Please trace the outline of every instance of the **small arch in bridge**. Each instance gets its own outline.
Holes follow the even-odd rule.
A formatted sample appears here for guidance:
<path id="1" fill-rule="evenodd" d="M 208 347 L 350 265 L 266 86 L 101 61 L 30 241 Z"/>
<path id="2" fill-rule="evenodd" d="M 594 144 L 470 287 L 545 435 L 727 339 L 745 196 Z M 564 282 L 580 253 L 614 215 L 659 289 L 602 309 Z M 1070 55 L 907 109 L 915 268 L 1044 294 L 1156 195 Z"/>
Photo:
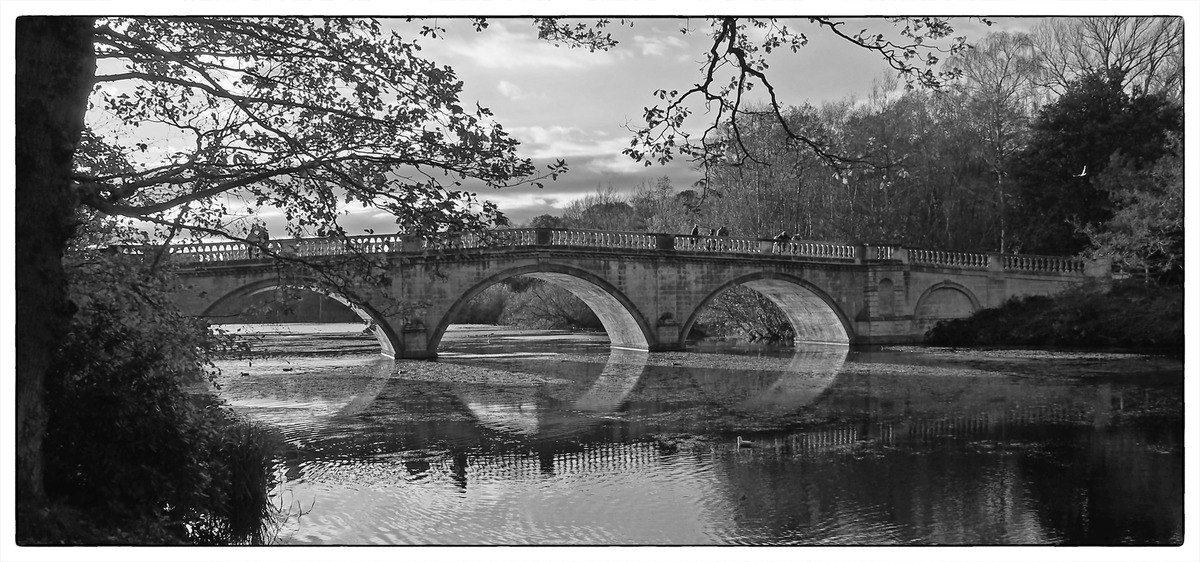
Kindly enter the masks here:
<path id="1" fill-rule="evenodd" d="M 489 277 L 468 290 L 450 307 L 431 336 L 428 349 L 435 351 L 452 318 L 456 317 L 462 308 L 485 289 L 508 278 L 522 275 L 547 281 L 568 291 L 581 300 L 594 312 L 601 322 L 613 347 L 642 350 L 647 350 L 655 340 L 635 306 L 618 290 L 606 281 L 595 275 L 583 270 L 567 266 L 544 263 L 505 271 Z"/>
<path id="2" fill-rule="evenodd" d="M 878 315 L 881 317 L 889 317 L 895 315 L 895 301 L 894 284 L 890 278 L 884 278 L 879 281 L 877 289 L 877 299 L 879 310 Z"/>
<path id="3" fill-rule="evenodd" d="M 922 329 L 928 329 L 941 320 L 956 319 L 968 317 L 980 308 L 979 301 L 969 289 L 962 285 L 949 281 L 943 281 L 933 285 L 924 291 L 918 300 L 913 313 L 914 319 Z"/>
<path id="4" fill-rule="evenodd" d="M 206 317 L 212 316 L 215 311 L 227 308 L 240 301 L 251 299 L 258 295 L 281 288 L 288 288 L 313 292 L 326 296 L 346 306 L 367 324 L 380 345 L 382 355 L 394 358 L 399 347 L 399 339 L 392 331 L 388 323 L 373 309 L 355 303 L 335 292 L 321 289 L 315 281 L 297 281 L 284 283 L 273 279 L 252 283 L 234 290 L 214 302 L 203 311 L 201 316 Z"/>
<path id="5" fill-rule="evenodd" d="M 739 285 L 747 287 L 764 295 L 779 308 L 788 319 L 795 334 L 795 341 L 812 343 L 849 344 L 852 340 L 853 331 L 850 324 L 834 301 L 824 291 L 812 284 L 801 279 L 772 273 L 760 273 L 746 276 L 727 282 L 705 297 L 684 326 L 680 334 L 685 337 L 695 323 L 700 311 L 712 300 L 729 288 Z"/>

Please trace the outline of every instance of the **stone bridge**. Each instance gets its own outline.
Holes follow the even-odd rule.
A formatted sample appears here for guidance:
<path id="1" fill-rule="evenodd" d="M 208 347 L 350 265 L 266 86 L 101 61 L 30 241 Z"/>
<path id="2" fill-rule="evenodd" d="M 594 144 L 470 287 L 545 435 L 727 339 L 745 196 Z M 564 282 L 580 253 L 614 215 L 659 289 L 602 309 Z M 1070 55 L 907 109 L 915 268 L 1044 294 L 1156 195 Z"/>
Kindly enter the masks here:
<path id="1" fill-rule="evenodd" d="M 979 308 L 996 306 L 1013 296 L 1057 293 L 1088 278 L 1109 276 L 1109 265 L 1074 258 L 933 251 L 886 245 L 794 241 L 781 245 L 761 239 L 533 228 L 462 234 L 437 243 L 400 235 L 320 239 L 272 240 L 260 249 L 237 242 L 170 247 L 187 287 L 176 299 L 185 314 L 216 317 L 221 310 L 235 310 L 254 296 L 286 286 L 318 291 L 346 303 L 370 323 L 385 355 L 403 358 L 435 358 L 439 343 L 454 314 L 485 289 L 514 275 L 538 278 L 568 290 L 589 305 L 602 322 L 614 347 L 654 351 L 681 349 L 701 310 L 720 293 L 734 286 L 750 287 L 768 297 L 790 319 L 797 341 L 844 344 L 916 343 L 938 320 L 966 317 Z M 312 276 L 289 273 L 277 260 L 262 253 L 335 267 L 349 256 L 369 256 L 386 277 L 372 297 L 349 297 Z"/>

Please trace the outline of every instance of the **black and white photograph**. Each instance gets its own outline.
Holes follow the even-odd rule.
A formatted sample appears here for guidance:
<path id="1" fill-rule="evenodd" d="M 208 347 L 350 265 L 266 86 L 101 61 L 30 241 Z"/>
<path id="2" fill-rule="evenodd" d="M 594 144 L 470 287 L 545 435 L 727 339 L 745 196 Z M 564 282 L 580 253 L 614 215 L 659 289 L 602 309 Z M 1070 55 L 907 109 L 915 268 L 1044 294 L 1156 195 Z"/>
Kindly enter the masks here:
<path id="1" fill-rule="evenodd" d="M 1194 54 L 1200 5 L 1182 1 L 1084 3 L 1055 0 L 1040 3 L 728 2 L 433 3 L 11 2 L 3 3 L 4 157 L 4 451 L 0 559 L 18 561 L 458 556 L 762 559 L 1197 560 L 1196 468 L 1195 381 L 1185 377 L 1184 179 L 1196 158 L 1184 55 Z"/>

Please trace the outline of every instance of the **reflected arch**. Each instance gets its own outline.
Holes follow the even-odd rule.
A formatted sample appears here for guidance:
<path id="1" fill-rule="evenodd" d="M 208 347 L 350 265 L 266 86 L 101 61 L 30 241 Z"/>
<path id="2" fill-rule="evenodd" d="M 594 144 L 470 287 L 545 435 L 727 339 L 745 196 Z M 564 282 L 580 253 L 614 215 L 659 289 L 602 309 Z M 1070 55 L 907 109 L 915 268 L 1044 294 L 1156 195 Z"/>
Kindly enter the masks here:
<path id="1" fill-rule="evenodd" d="M 582 269 L 550 263 L 526 266 L 503 271 L 487 278 L 474 285 L 459 297 L 444 314 L 430 338 L 428 349 L 435 352 L 452 319 L 473 299 L 489 287 L 511 277 L 526 276 L 546 281 L 566 290 L 584 302 L 599 318 L 610 340 L 610 345 L 617 348 L 648 350 L 656 341 L 653 334 L 635 305 L 619 290 L 603 279 Z"/>
<path id="2" fill-rule="evenodd" d="M 354 303 L 339 293 L 321 288 L 315 280 L 308 279 L 285 282 L 275 279 L 269 279 L 248 284 L 233 290 L 221 297 L 204 309 L 201 316 L 210 317 L 219 310 L 231 307 L 237 308 L 238 302 L 247 301 L 258 295 L 281 288 L 287 288 L 314 292 L 330 298 L 346 306 L 362 319 L 370 328 L 380 346 L 382 355 L 391 358 L 396 357 L 396 350 L 400 348 L 400 341 L 388 323 L 379 313 L 370 307 Z"/>
<path id="3" fill-rule="evenodd" d="M 849 345 L 853 340 L 854 334 L 850 323 L 836 304 L 823 290 L 804 280 L 789 276 L 765 272 L 740 277 L 725 283 L 709 294 L 701 301 L 683 327 L 680 334 L 682 339 L 687 336 L 703 308 L 724 291 L 735 286 L 745 286 L 764 295 L 779 308 L 788 319 L 796 335 L 795 342 Z"/>
<path id="4" fill-rule="evenodd" d="M 812 344 L 795 348 L 789 362 L 777 380 L 769 387 L 739 404 L 738 409 L 786 411 L 794 412 L 813 403 L 826 393 L 840 374 L 849 353 L 848 346 Z"/>
<path id="5" fill-rule="evenodd" d="M 593 431 L 606 422 L 606 417 L 595 415 L 618 411 L 626 402 L 646 370 L 649 352 L 613 347 L 599 375 L 585 391 L 561 402 L 560 407 L 545 407 L 550 398 L 546 395 L 532 396 L 519 393 L 498 393 L 481 390 L 474 385 L 451 383 L 452 390 L 458 401 L 478 424 L 491 430 L 524 437 L 536 441 L 552 441 Z"/>

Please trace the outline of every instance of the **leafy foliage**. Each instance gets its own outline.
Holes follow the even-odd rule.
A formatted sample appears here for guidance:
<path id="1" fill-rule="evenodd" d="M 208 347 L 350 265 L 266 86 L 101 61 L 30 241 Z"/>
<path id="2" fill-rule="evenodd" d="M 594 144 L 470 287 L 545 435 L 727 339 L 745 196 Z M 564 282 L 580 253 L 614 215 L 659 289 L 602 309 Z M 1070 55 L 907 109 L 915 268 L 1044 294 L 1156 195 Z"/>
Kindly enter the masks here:
<path id="1" fill-rule="evenodd" d="M 1183 345 L 1182 286 L 1161 286 L 1127 282 L 1117 284 L 1110 289 L 1098 286 L 1082 286 L 1054 297 L 1036 296 L 1011 299 L 1000 307 L 980 310 L 969 318 L 940 322 L 926 334 L 926 342 L 935 345 L 967 346 L 982 345 L 1005 345 L 1035 347 L 1125 348 L 1156 348 L 1181 351 Z"/>
<path id="2" fill-rule="evenodd" d="M 213 374 L 208 358 L 211 353 L 239 349 L 234 340 L 208 330 L 207 324 L 182 316 L 164 305 L 172 282 L 168 275 L 151 273 L 129 257 L 116 254 L 84 252 L 73 255 L 71 271 L 73 297 L 80 307 L 69 334 L 59 349 L 47 395 L 50 417 L 45 440 L 47 493 L 80 511 L 99 529 L 91 539 L 76 536 L 67 540 L 121 541 L 132 532 L 138 543 L 145 540 L 214 544 L 262 541 L 270 480 L 271 438 L 263 430 L 238 421 L 204 390 Z M 161 531 L 136 532 L 142 526 Z"/>
<path id="3" fill-rule="evenodd" d="M 469 179 L 479 186 L 503 187 L 539 178 L 531 161 L 516 156 L 516 143 L 483 107 L 464 108 L 459 101 L 462 85 L 452 69 L 419 57 L 420 44 L 387 31 L 378 20 L 355 18 L 182 18 L 106 18 L 96 22 L 96 54 L 101 63 L 91 104 L 112 119 L 93 127 L 132 166 L 77 175 L 83 203 L 106 213 L 167 225 L 177 221 L 198 234 L 236 236 L 220 219 L 223 213 L 189 214 L 187 205 L 237 214 L 263 206 L 282 208 L 293 236 L 317 231 L 343 234 L 337 216 L 352 202 L 390 213 L 406 232 L 431 233 L 447 229 L 465 230 L 504 222 L 496 207 L 461 189 Z M 560 162 L 543 175 L 554 176 L 566 169 Z"/>
<path id="4" fill-rule="evenodd" d="M 1016 158 L 1014 173 L 1018 184 L 1016 214 L 1021 220 L 1016 224 L 1022 252 L 1072 256 L 1087 247 L 1088 240 L 1082 229 L 1104 223 L 1112 217 L 1114 209 L 1108 194 L 1097 187 L 1094 178 L 1105 170 L 1112 155 L 1119 151 L 1130 165 L 1140 168 L 1150 165 L 1165 153 L 1169 136 L 1182 133 L 1182 106 L 1156 95 L 1131 95 L 1122 90 L 1123 76 L 1116 70 L 1087 75 L 1075 82 L 1064 95 L 1041 111 L 1033 125 L 1028 145 Z"/>
<path id="5" fill-rule="evenodd" d="M 562 218 L 548 214 L 545 214 L 532 218 L 528 226 L 532 228 L 563 228 L 563 222 Z"/>
<path id="6" fill-rule="evenodd" d="M 789 321 L 779 308 L 765 296 L 749 288 L 737 286 L 724 291 L 707 304 L 701 312 L 697 320 L 697 327 L 707 337 L 743 337 L 753 342 L 790 342 L 794 337 L 794 331 Z"/>
<path id="7" fill-rule="evenodd" d="M 597 188 L 597 192 L 570 202 L 564 209 L 562 216 L 562 227 L 579 229 L 629 231 L 643 231 L 644 226 L 635 214 L 633 208 L 622 194 L 618 193 L 614 186 L 610 185 L 605 189 Z"/>
<path id="8" fill-rule="evenodd" d="M 537 281 L 528 285 L 524 290 L 511 294 L 505 304 L 499 320 L 501 324 L 543 329 L 573 329 L 596 330 L 604 328 L 602 323 L 592 310 L 581 300 L 565 289 L 544 281 Z"/>
<path id="9" fill-rule="evenodd" d="M 1090 254 L 1098 259 L 1110 258 L 1118 269 L 1140 273 L 1144 280 L 1170 284 L 1183 283 L 1184 238 L 1182 145 L 1177 139 L 1170 142 L 1170 152 L 1148 167 L 1140 170 L 1127 161 L 1120 153 L 1114 154 L 1108 167 L 1097 179 L 1097 187 L 1107 192 L 1116 209 L 1111 219 L 1101 226 L 1084 228 L 1091 245 Z"/>
<path id="10" fill-rule="evenodd" d="M 458 324 L 498 324 L 506 306 L 513 292 L 507 284 L 499 283 L 486 289 L 468 302 L 466 307 L 457 315 L 451 319 L 451 323 Z"/>

